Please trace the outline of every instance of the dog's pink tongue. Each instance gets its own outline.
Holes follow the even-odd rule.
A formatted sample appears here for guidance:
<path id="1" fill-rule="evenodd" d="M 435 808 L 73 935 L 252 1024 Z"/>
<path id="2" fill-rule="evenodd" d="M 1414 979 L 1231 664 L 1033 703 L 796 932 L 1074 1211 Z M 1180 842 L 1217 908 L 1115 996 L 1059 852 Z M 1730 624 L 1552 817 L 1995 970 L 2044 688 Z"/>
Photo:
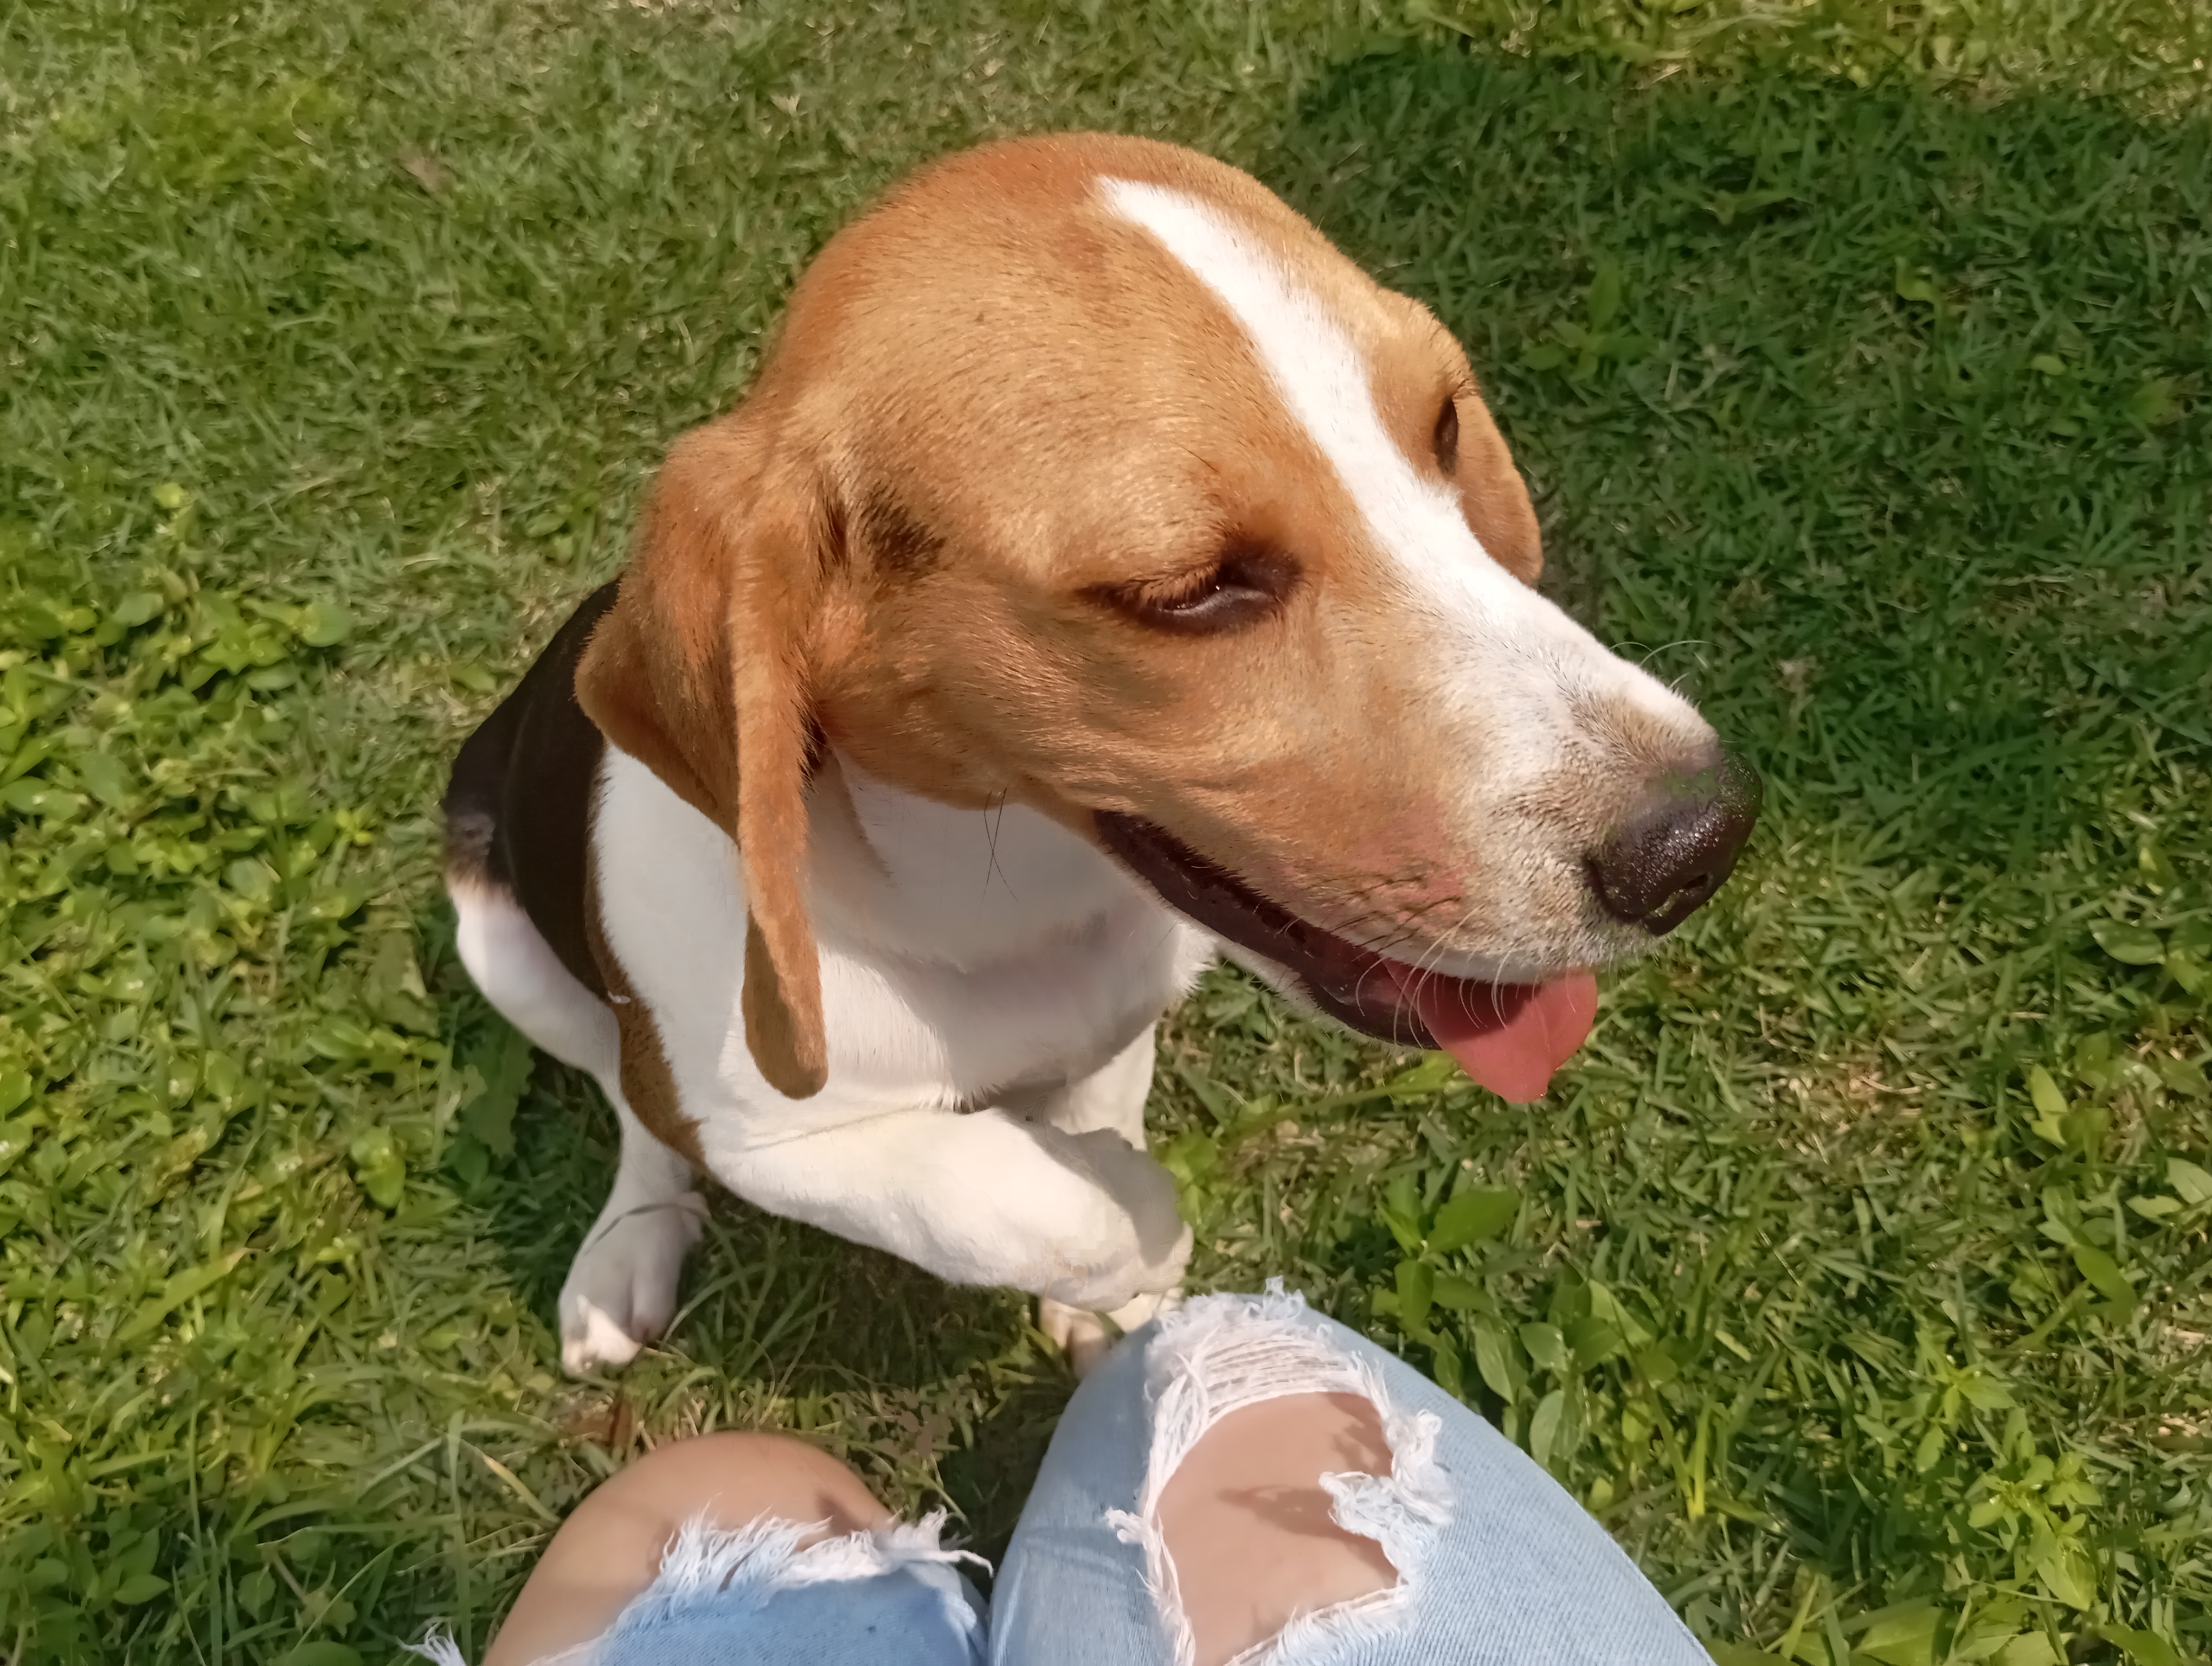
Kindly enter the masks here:
<path id="1" fill-rule="evenodd" d="M 1586 971 L 1537 986 L 1489 986 L 1438 977 L 1424 978 L 1413 992 L 1419 1012 L 1436 1040 L 1476 1082 L 1510 1103 L 1526 1103 L 1542 1097 L 1555 1071 L 1579 1048 L 1592 1027 L 1598 1002 L 1595 979 Z"/>

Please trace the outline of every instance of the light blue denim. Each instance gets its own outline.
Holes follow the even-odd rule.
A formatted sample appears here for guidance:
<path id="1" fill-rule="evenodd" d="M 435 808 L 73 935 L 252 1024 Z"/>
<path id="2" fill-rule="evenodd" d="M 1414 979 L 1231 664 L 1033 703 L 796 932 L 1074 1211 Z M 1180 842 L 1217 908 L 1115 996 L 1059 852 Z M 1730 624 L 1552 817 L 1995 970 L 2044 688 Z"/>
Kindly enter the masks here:
<path id="1" fill-rule="evenodd" d="M 1308 1615 L 1241 1657 L 1237 1666 L 1711 1666 L 1708 1655 L 1603 1529 L 1533 1461 L 1442 1389 L 1385 1351 L 1276 1290 L 1267 1295 L 1202 1297 L 1127 1338 L 1084 1383 L 1064 1415 L 1012 1540 L 988 1610 L 937 1542 L 941 1518 L 796 1551 L 797 1524 L 769 1522 L 731 1534 L 688 1529 L 665 1556 L 660 1578 L 596 1642 L 562 1657 L 563 1666 L 1188 1666 L 1190 1645 L 1153 1511 L 1168 1476 L 1205 1430 L 1237 1408 L 1287 1393 L 1360 1392 L 1377 1408 L 1394 1460 L 1390 1476 L 1324 1475 L 1340 1524 L 1378 1541 L 1400 1577 L 1394 1589 Z"/>

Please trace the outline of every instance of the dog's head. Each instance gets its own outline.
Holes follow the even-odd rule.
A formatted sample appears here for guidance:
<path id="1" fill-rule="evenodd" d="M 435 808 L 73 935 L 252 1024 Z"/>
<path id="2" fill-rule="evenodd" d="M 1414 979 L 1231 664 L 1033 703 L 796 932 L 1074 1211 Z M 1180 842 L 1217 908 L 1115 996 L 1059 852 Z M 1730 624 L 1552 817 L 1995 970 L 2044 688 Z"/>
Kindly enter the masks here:
<path id="1" fill-rule="evenodd" d="M 803 883 L 808 752 L 825 739 L 872 775 L 943 802 L 1028 804 L 1100 845 L 1287 989 L 1358 1029 L 1407 1043 L 1442 1044 L 1508 1097 L 1532 1097 L 1587 1031 L 1595 997 L 1587 969 L 1633 952 L 1700 904 L 1726 875 L 1756 813 L 1757 784 L 1686 701 L 1605 648 L 1532 588 L 1542 561 L 1532 507 L 1460 347 L 1420 304 L 1378 287 L 1255 180 L 1192 153 L 1137 139 L 1085 136 L 1000 143 L 926 169 L 832 240 L 795 289 L 782 331 L 744 406 L 678 442 L 647 505 L 633 565 L 579 672 L 579 694 L 599 726 L 738 839 L 752 911 L 745 989 L 748 1040 L 769 1080 L 797 1095 L 821 1085 L 826 1054 Z"/>

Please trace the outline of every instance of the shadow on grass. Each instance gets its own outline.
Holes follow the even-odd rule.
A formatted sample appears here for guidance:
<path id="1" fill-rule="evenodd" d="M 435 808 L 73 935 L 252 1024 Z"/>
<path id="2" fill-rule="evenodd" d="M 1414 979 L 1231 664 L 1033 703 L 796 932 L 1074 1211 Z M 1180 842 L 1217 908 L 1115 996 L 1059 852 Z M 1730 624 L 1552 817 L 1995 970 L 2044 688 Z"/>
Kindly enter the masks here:
<path id="1" fill-rule="evenodd" d="M 2206 121 L 2148 122 L 2118 103 L 2039 92 L 1985 103 L 1903 84 L 1871 88 L 1776 72 L 1632 88 L 1617 67 L 1407 45 L 1342 64 L 1314 87 L 1259 172 L 1371 272 L 1429 301 L 1464 342 L 1545 512 L 1559 599 L 1605 635 L 1685 681 L 1784 790 L 1896 828 L 1890 846 L 2014 859 L 2054 844 L 2100 804 L 2094 777 L 2117 745 L 2206 745 L 2207 600 L 2202 530 L 2212 477 L 2212 345 L 2200 228 L 2212 205 Z"/>
<path id="2" fill-rule="evenodd" d="M 1640 1072 L 1674 1047 L 1713 1049 L 1675 1099 L 1632 1079 L 1609 1097 L 1588 1060 L 1571 1091 L 1649 1130 L 1692 1125 L 1670 1161 L 1710 1140 L 1805 1207 L 1765 1229 L 1777 1243 L 1848 1244 L 1852 1225 L 1813 1201 L 1848 1170 L 1890 1188 L 1931 1225 L 1899 1244 L 1879 1301 L 1847 1277 L 1803 1290 L 1768 1363 L 1814 1377 L 1851 1347 L 1974 1330 L 1946 1310 L 1954 1278 L 1973 1312 L 2040 1313 L 2008 1273 L 2038 1253 L 2030 1219 L 1992 1201 L 1965 1147 L 1911 1151 L 1912 1118 L 1970 1116 L 2002 1129 L 2026 1061 L 2086 1044 L 2201 1054 L 2204 1021 L 2175 986 L 2131 976 L 2092 943 L 2084 917 L 2172 917 L 2201 905 L 2177 877 L 2205 856 L 2201 788 L 2212 746 L 2212 569 L 2203 532 L 2212 484 L 2212 124 L 2046 90 L 1989 100 L 1770 71 L 1632 87 L 1615 67 L 1403 46 L 1342 64 L 1316 84 L 1258 171 L 1370 272 L 1429 301 L 1462 341 L 1540 502 L 1561 599 L 1607 639 L 1681 684 L 1768 775 L 1771 810 L 1740 878 L 1692 933 L 1695 962 L 1613 979 L 1599 1043 Z M 1909 1481 L 1823 1389 L 1741 1400 L 1725 1363 L 1657 1395 L 1632 1371 L 1575 1371 L 1559 1389 L 1590 1421 L 1550 1467 L 1583 1497 L 1628 1492 L 1647 1453 L 1605 1430 L 1623 1405 L 1732 1419 L 1731 1485 L 1771 1515 L 1773 1539 L 1746 1546 L 1699 1522 L 1663 1479 L 1607 1516 L 1702 1636 L 1779 1635 L 1790 1610 L 1754 1573 L 1769 1547 L 1876 1603 L 1936 1596 L 1932 1571 L 1948 1555 L 1992 1583 L 2021 1578 L 2009 1549 L 1965 1529 L 1984 1455 L 1924 1449 Z M 2022 1394 L 2066 1439 L 2106 1443 L 2114 1478 L 2098 1529 L 2113 1543 L 2157 1516 L 2164 1459 L 2136 1444 L 2142 1421 L 2191 1391 L 2175 1366 L 2149 1360 L 2132 1411 L 2091 1409 L 2135 1344 L 2085 1335 L 2051 1342 L 2027 1320 Z M 1677 1250 L 1731 1229 L 1664 1176 L 1623 1173 L 1566 1189 L 1595 1218 L 1584 1276 L 1666 1289 Z M 1783 1090 L 1870 1057 L 1922 1099 L 1799 1133 Z M 1571 1173 L 1607 1161 L 1595 1116 L 1529 1138 Z M 2154 1145 L 2200 1146 L 2202 1104 L 2179 1094 L 2141 1111 Z M 2139 1624 L 2185 1575 L 2173 1561 L 2115 1580 L 2111 1598 Z M 1743 1294 L 1739 1326 L 1768 1322 L 1751 1296 L 1803 1273 L 1717 1254 Z M 2063 1189 L 2050 1146 L 2021 1137 L 2018 1195 Z"/>

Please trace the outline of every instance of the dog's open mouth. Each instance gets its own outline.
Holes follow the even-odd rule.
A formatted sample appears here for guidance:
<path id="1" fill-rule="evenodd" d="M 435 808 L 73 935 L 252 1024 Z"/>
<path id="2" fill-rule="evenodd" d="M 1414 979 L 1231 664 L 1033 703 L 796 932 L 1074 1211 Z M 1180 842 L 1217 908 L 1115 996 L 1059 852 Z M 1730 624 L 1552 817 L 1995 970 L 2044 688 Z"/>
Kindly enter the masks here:
<path id="1" fill-rule="evenodd" d="M 1116 812 L 1100 812 L 1094 818 L 1106 846 L 1170 905 L 1200 926 L 1287 970 L 1317 1008 L 1354 1030 L 1395 1043 L 1447 1050 L 1475 1081 L 1510 1102 L 1523 1103 L 1541 1097 L 1556 1070 L 1581 1045 L 1591 1027 L 1596 1006 L 1595 979 L 1585 971 L 1539 983 L 1504 984 L 1447 976 L 1362 948 L 1269 901 L 1152 823 Z"/>

